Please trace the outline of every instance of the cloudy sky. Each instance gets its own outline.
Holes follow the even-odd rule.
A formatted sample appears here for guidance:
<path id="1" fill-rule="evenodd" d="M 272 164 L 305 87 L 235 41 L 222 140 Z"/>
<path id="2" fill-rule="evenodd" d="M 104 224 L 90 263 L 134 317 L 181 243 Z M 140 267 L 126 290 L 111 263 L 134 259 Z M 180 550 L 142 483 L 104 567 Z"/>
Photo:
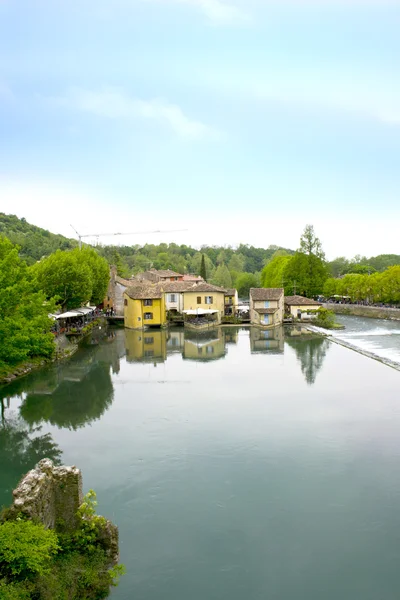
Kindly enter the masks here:
<path id="1" fill-rule="evenodd" d="M 98 239 L 103 242 L 136 243 L 170 241 L 195 245 L 247 243 L 260 246 L 275 244 L 296 248 L 305 223 L 313 223 L 329 259 L 339 255 L 400 253 L 400 0 L 0 0 L 0 211 L 15 214 L 52 231 L 74 236 L 70 223 L 82 234 L 184 229 L 188 231 Z"/>

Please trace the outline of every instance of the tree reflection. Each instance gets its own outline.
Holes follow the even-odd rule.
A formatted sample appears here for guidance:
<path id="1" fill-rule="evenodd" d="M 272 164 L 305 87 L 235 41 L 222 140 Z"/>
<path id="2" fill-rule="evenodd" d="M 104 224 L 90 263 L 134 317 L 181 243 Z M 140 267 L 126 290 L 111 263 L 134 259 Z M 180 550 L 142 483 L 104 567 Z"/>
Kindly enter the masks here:
<path id="1" fill-rule="evenodd" d="M 0 472 L 1 476 L 0 497 L 0 507 L 9 504 L 12 499 L 11 494 L 21 476 L 30 470 L 43 458 L 50 458 L 56 464 L 60 464 L 62 452 L 54 442 L 50 433 L 40 435 L 41 427 L 30 427 L 13 411 L 9 410 L 7 400 L 2 397 L 1 402 L 0 441 Z"/>
<path id="2" fill-rule="evenodd" d="M 97 363 L 88 371 L 78 369 L 77 365 L 70 365 L 71 369 L 63 371 L 63 379 L 55 390 L 49 394 L 29 392 L 21 405 L 20 412 L 21 416 L 31 425 L 45 421 L 62 428 L 77 429 L 101 417 L 111 404 L 113 400 L 113 388 L 109 365 Z"/>
<path id="3" fill-rule="evenodd" d="M 292 337 L 289 335 L 285 341 L 295 350 L 297 359 L 300 362 L 302 374 L 305 376 L 306 382 L 310 385 L 314 385 L 318 373 L 322 367 L 329 345 L 329 341 L 325 338 L 320 336 Z"/>

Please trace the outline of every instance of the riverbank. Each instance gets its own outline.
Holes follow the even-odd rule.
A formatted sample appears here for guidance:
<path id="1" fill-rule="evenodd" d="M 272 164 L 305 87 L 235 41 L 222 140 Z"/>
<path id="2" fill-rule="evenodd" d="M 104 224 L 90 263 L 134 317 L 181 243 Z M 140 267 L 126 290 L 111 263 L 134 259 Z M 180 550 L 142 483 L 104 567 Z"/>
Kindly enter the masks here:
<path id="1" fill-rule="evenodd" d="M 69 359 L 78 349 L 78 344 L 70 343 L 63 334 L 56 341 L 56 350 L 55 355 L 52 359 L 48 359 L 40 357 L 35 357 L 21 363 L 4 368 L 0 372 L 0 385 L 4 385 L 10 383 L 19 378 L 26 376 L 34 371 L 49 365 L 57 361 Z"/>
<path id="2" fill-rule="evenodd" d="M 323 306 L 337 314 L 354 316 L 390 320 L 400 320 L 400 309 L 396 309 L 381 307 L 347 304 L 325 303 Z"/>

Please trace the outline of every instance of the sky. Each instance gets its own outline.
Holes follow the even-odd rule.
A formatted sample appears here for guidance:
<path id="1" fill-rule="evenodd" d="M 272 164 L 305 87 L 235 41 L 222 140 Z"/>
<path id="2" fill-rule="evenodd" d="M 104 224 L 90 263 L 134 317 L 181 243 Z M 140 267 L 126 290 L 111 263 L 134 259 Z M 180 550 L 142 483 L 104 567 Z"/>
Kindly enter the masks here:
<path id="1" fill-rule="evenodd" d="M 400 0 L 0 0 L 0 211 L 16 215 L 53 232 L 76 238 L 72 225 L 81 235 L 125 233 L 132 235 L 88 237 L 84 240 L 123 244 L 172 242 L 194 246 L 251 244 L 265 248 L 272 244 L 297 249 L 304 226 L 312 223 L 328 257 L 400 253 Z"/>

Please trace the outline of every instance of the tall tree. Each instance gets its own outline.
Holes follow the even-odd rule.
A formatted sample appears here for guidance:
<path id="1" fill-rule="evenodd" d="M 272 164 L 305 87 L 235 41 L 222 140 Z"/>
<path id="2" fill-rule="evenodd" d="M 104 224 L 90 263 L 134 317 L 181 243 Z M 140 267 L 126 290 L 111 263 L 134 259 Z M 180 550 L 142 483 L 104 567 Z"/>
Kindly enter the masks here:
<path id="1" fill-rule="evenodd" d="M 205 257 L 203 253 L 201 257 L 200 275 L 206 282 L 207 280 L 207 272 L 206 270 Z"/>
<path id="2" fill-rule="evenodd" d="M 325 260 L 325 255 L 322 249 L 321 243 L 318 237 L 316 237 L 313 225 L 307 224 L 300 239 L 300 245 L 299 252 L 309 256 L 309 255 L 313 255 L 317 257 L 322 260 Z"/>

